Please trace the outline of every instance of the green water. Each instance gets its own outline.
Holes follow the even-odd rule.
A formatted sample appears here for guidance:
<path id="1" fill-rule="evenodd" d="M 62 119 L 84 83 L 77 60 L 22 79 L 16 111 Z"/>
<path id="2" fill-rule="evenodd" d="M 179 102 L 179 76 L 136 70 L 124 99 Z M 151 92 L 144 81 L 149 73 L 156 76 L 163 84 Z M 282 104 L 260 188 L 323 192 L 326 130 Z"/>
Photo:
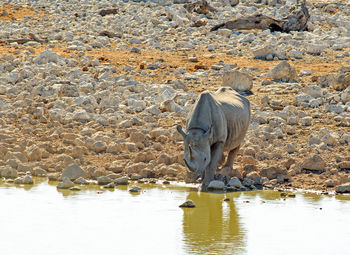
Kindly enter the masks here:
<path id="1" fill-rule="evenodd" d="M 143 188 L 141 193 L 133 194 L 128 191 L 126 186 L 112 190 L 104 190 L 97 186 L 90 186 L 80 191 L 56 191 L 56 183 L 50 184 L 43 180 L 36 180 L 35 186 L 18 186 L 0 183 L 0 254 L 9 255 L 31 254 L 30 255 L 78 254 L 237 254 L 350 254 L 350 196 L 322 196 L 310 193 L 297 193 L 295 198 L 281 199 L 279 192 L 266 191 L 221 194 L 209 193 L 198 193 L 194 188 L 175 185 L 137 185 Z M 197 207 L 182 209 L 177 206 L 188 199 L 192 199 Z M 231 201 L 222 201 L 227 197 Z"/>

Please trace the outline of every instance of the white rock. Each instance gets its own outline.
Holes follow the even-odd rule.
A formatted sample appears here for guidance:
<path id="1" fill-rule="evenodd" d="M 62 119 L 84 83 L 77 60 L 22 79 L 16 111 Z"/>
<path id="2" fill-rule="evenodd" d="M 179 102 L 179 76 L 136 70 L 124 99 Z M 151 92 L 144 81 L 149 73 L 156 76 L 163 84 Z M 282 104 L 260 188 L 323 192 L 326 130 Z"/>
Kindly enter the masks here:
<path id="1" fill-rule="evenodd" d="M 177 111 L 178 107 L 179 108 L 176 104 L 173 99 L 168 99 L 170 100 L 166 100 L 162 102 L 159 108 L 162 112 L 173 112 Z"/>
<path id="2" fill-rule="evenodd" d="M 287 152 L 289 153 L 293 153 L 297 151 L 297 148 L 295 143 L 288 143 L 286 146 Z"/>
<path id="3" fill-rule="evenodd" d="M 119 142 L 114 142 L 116 141 L 112 142 L 109 144 L 108 145 L 106 149 L 106 152 L 109 153 L 117 154 L 117 153 L 121 152 L 121 147 Z"/>
<path id="4" fill-rule="evenodd" d="M 301 125 L 304 126 L 311 126 L 312 124 L 312 117 L 308 116 L 301 119 Z"/>
<path id="5" fill-rule="evenodd" d="M 157 106 L 153 105 L 148 107 L 143 111 L 150 113 L 150 114 L 158 116 L 161 112 L 161 111 Z"/>
<path id="6" fill-rule="evenodd" d="M 214 180 L 210 182 L 208 186 L 208 189 L 221 190 L 223 190 L 225 186 L 224 182 L 216 180 Z"/>
<path id="7" fill-rule="evenodd" d="M 317 98 L 322 96 L 323 95 L 323 91 L 322 91 L 321 87 L 320 87 L 316 85 L 311 85 L 307 86 L 304 92 L 312 97 Z"/>
<path id="8" fill-rule="evenodd" d="M 93 152 L 94 150 L 97 154 L 98 153 L 106 151 L 107 147 L 106 143 L 102 141 L 97 141 L 93 143 L 92 146 Z"/>
<path id="9" fill-rule="evenodd" d="M 75 164 L 71 164 L 66 167 L 65 168 L 62 172 L 62 174 L 59 180 L 64 180 L 62 179 L 67 178 L 71 180 L 74 180 L 80 177 L 85 177 L 86 173 L 79 165 Z"/>
<path id="10" fill-rule="evenodd" d="M 328 112 L 333 112 L 339 114 L 343 112 L 343 106 L 341 105 L 326 105 L 325 107 Z"/>
<path id="11" fill-rule="evenodd" d="M 252 52 L 255 59 L 267 59 L 267 55 L 268 57 L 269 55 L 273 58 L 274 54 L 275 56 L 276 54 L 275 48 L 270 45 L 266 46 L 264 46 L 261 48 L 252 49 Z"/>
<path id="12" fill-rule="evenodd" d="M 319 54 L 323 53 L 327 46 L 322 44 L 323 45 L 319 44 L 309 44 L 306 49 L 307 53 L 311 54 L 312 55 L 321 55 Z"/>
<path id="13" fill-rule="evenodd" d="M 9 166 L 4 166 L 6 167 L 1 167 L 0 170 L 0 175 L 1 177 L 10 178 L 15 178 L 17 177 L 17 173 L 16 169 L 13 168 Z"/>
<path id="14" fill-rule="evenodd" d="M 186 201 L 182 204 L 178 207 L 190 208 L 194 208 L 195 206 L 194 202 L 192 200 L 188 200 Z"/>
<path id="15" fill-rule="evenodd" d="M 18 177 L 14 180 L 14 184 L 20 185 L 23 184 L 23 178 L 22 177 Z"/>
<path id="16" fill-rule="evenodd" d="M 38 64 L 39 65 L 50 63 L 58 63 L 58 62 L 62 57 L 58 54 L 49 50 L 47 50 L 42 52 L 41 52 L 39 56 L 34 59 L 34 63 Z"/>
<path id="17" fill-rule="evenodd" d="M 114 181 L 115 183 L 115 185 L 128 185 L 128 178 L 126 177 L 122 177 L 118 178 Z"/>
<path id="18" fill-rule="evenodd" d="M 347 183 L 340 185 L 336 186 L 336 192 L 339 193 L 350 193 L 350 182 L 348 183 Z"/>
<path id="19" fill-rule="evenodd" d="M 106 176 L 101 176 L 97 178 L 98 185 L 105 185 L 113 182 L 113 181 L 110 177 Z"/>
<path id="20" fill-rule="evenodd" d="M 288 52 L 289 57 L 296 59 L 302 59 L 303 57 L 303 52 L 301 51 L 297 51 L 299 50 L 292 49 L 292 50 Z"/>
<path id="21" fill-rule="evenodd" d="M 40 167 L 35 167 L 30 171 L 33 176 L 43 177 L 47 176 L 47 171 L 44 169 Z"/>
<path id="22" fill-rule="evenodd" d="M 35 145 L 32 146 L 28 148 L 26 153 L 27 153 L 28 162 L 29 161 L 37 161 L 41 160 L 42 156 L 42 152 L 40 148 Z"/>
<path id="23" fill-rule="evenodd" d="M 217 34 L 222 36 L 225 37 L 230 37 L 228 36 L 232 35 L 232 30 L 223 28 L 224 29 L 219 29 L 217 32 Z"/>
<path id="24" fill-rule="evenodd" d="M 296 105 L 301 106 L 309 106 L 309 103 L 313 98 L 309 95 L 302 93 L 300 95 L 296 96 L 295 101 Z"/>
<path id="25" fill-rule="evenodd" d="M 233 177 L 233 179 L 232 177 L 228 183 L 228 186 L 236 188 L 240 188 L 244 186 L 242 184 L 241 182 L 237 177 Z"/>
<path id="26" fill-rule="evenodd" d="M 128 128 L 132 126 L 133 125 L 133 121 L 131 120 L 125 120 L 119 123 L 119 128 Z"/>
<path id="27" fill-rule="evenodd" d="M 325 186 L 328 187 L 334 187 L 334 181 L 331 179 L 329 179 L 325 181 Z"/>
<path id="28" fill-rule="evenodd" d="M 127 101 L 127 105 L 128 105 L 130 110 L 134 111 L 139 112 L 143 111 L 146 107 L 146 103 L 144 101 L 132 99 L 128 99 Z"/>
<path id="29" fill-rule="evenodd" d="M 343 103 L 345 104 L 349 102 L 350 102 L 350 86 L 344 90 L 341 94 L 340 97 Z"/>
<path id="30" fill-rule="evenodd" d="M 253 85 L 253 78 L 248 74 L 237 71 L 228 71 L 223 74 L 223 79 L 222 86 L 225 87 L 230 87 L 236 90 L 237 91 L 249 91 L 252 89 Z"/>
<path id="31" fill-rule="evenodd" d="M 80 177 L 78 178 L 73 182 L 76 184 L 83 185 L 87 185 L 90 183 L 82 177 Z"/>
<path id="32" fill-rule="evenodd" d="M 74 186 L 74 184 L 69 178 L 66 177 L 62 179 L 64 180 L 56 186 L 58 187 L 56 188 L 61 189 L 68 189 Z"/>
<path id="33" fill-rule="evenodd" d="M 128 191 L 130 192 L 134 192 L 134 193 L 142 191 L 141 190 L 141 188 L 136 186 L 134 186 Z"/>
<path id="34" fill-rule="evenodd" d="M 313 154 L 305 159 L 301 165 L 302 168 L 309 170 L 320 171 L 324 171 L 325 169 L 325 162 L 322 157 L 316 154 Z"/>
<path id="35" fill-rule="evenodd" d="M 91 114 L 90 114 L 83 109 L 78 109 L 73 112 L 73 114 L 72 119 L 79 122 L 84 123 L 90 122 L 92 118 Z"/>
<path id="36" fill-rule="evenodd" d="M 301 76 L 307 76 L 311 75 L 312 71 L 311 73 L 311 70 L 307 69 L 305 70 L 301 70 L 300 73 Z"/>
<path id="37" fill-rule="evenodd" d="M 32 177 L 28 175 L 25 175 L 23 178 L 23 184 L 33 184 L 34 182 Z"/>
<path id="38" fill-rule="evenodd" d="M 280 80 L 284 79 L 288 81 L 294 81 L 298 80 L 297 72 L 296 71 L 294 67 L 290 65 L 287 61 L 282 61 L 271 69 L 268 73 L 267 76 L 270 77 L 275 80 Z"/>

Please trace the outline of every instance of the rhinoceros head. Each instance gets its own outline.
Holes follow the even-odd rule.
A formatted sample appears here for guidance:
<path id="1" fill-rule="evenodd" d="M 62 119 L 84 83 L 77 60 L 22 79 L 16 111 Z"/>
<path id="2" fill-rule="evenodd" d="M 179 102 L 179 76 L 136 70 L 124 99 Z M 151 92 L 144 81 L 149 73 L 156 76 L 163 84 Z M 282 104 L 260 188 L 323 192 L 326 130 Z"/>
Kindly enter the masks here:
<path id="1" fill-rule="evenodd" d="M 209 139 L 211 128 L 205 132 L 199 129 L 192 130 L 187 134 L 182 130 L 181 126 L 177 126 L 178 132 L 183 136 L 184 140 L 184 149 L 185 147 L 184 158 L 185 163 L 191 172 L 195 172 L 197 179 L 203 175 L 204 171 L 208 166 L 210 162 L 211 158 L 210 146 Z"/>

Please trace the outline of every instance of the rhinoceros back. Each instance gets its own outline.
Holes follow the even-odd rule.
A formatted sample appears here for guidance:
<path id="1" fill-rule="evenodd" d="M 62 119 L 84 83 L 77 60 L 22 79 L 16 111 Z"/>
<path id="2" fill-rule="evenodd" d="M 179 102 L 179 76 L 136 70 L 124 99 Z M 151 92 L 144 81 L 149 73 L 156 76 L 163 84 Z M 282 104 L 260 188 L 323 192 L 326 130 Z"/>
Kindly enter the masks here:
<path id="1" fill-rule="evenodd" d="M 248 99 L 241 95 L 231 88 L 223 87 L 216 91 L 213 96 L 219 105 L 223 112 L 226 120 L 227 131 L 227 135 L 225 145 L 225 150 L 231 150 L 239 146 L 242 142 L 244 138 L 248 128 L 250 120 L 251 113 L 250 112 L 250 104 Z"/>
<path id="2" fill-rule="evenodd" d="M 231 88 L 221 88 L 214 93 L 205 92 L 200 95 L 195 104 L 187 119 L 187 123 L 186 127 L 188 131 L 194 128 L 198 128 L 206 131 L 212 128 L 212 134 L 210 138 L 210 143 L 213 144 L 219 142 L 223 142 L 226 150 L 231 150 L 238 146 L 242 142 L 248 127 L 250 119 L 250 108 L 249 101 Z"/>

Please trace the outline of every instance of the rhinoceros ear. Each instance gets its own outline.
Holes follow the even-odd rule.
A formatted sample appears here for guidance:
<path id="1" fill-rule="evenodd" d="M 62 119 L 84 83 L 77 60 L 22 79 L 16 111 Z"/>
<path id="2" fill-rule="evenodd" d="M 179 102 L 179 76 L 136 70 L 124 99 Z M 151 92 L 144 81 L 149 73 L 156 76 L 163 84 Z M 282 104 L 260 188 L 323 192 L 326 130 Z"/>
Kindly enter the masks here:
<path id="1" fill-rule="evenodd" d="M 183 137 L 185 139 L 187 135 L 186 134 L 183 130 L 181 126 L 179 124 L 177 127 L 177 130 Z"/>

